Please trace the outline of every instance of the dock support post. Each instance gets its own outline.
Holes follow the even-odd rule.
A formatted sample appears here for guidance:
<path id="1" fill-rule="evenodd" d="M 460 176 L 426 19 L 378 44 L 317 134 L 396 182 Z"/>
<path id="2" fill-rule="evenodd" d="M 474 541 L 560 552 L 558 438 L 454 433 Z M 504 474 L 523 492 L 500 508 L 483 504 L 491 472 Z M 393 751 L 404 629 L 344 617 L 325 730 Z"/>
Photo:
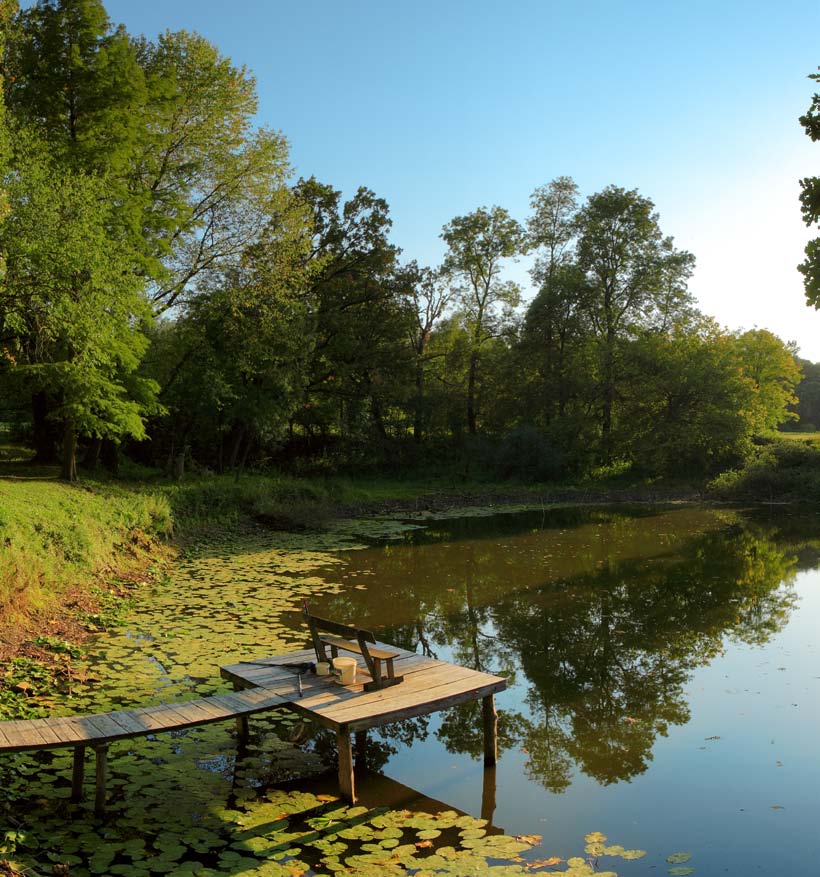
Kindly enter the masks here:
<path id="1" fill-rule="evenodd" d="M 96 756 L 96 773 L 95 806 L 94 811 L 96 817 L 101 818 L 105 815 L 107 771 L 107 760 L 108 744 L 101 744 L 94 747 Z"/>
<path id="2" fill-rule="evenodd" d="M 74 746 L 73 757 L 72 784 L 71 801 L 76 803 L 81 801 L 83 797 L 84 763 L 85 755 L 85 746 Z"/>
<path id="3" fill-rule="evenodd" d="M 237 745 L 240 749 L 247 747 L 249 740 L 249 720 L 247 715 L 236 716 Z M 243 689 L 235 680 L 233 687 L 234 691 L 239 691 Z"/>
<path id="4" fill-rule="evenodd" d="M 484 762 L 485 766 L 494 766 L 497 762 L 497 732 L 498 720 L 494 700 L 494 694 L 490 694 L 482 699 L 483 730 L 484 732 Z"/>
<path id="5" fill-rule="evenodd" d="M 351 803 L 356 803 L 353 758 L 350 729 L 345 725 L 340 725 L 337 730 L 337 736 L 339 767 L 339 785 L 342 798 Z"/>
<path id="6" fill-rule="evenodd" d="M 247 716 L 238 716 L 236 720 L 237 740 L 239 748 L 243 748 L 247 746 L 249 739 L 249 721 Z"/>

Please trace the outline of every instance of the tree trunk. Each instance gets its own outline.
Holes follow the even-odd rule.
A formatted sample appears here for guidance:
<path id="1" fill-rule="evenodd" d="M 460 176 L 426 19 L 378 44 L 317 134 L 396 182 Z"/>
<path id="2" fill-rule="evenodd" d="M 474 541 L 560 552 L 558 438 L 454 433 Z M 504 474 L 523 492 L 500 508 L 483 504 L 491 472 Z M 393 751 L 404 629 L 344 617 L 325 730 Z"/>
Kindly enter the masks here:
<path id="1" fill-rule="evenodd" d="M 237 464 L 240 447 L 245 434 L 245 425 L 235 421 L 230 440 L 230 447 L 227 466 L 228 470 L 234 470 Z"/>
<path id="2" fill-rule="evenodd" d="M 69 482 L 73 482 L 77 480 L 77 463 L 76 459 L 77 441 L 76 429 L 71 421 L 66 421 L 64 427 L 62 450 L 61 470 L 60 479 Z"/>
<path id="3" fill-rule="evenodd" d="M 414 407 L 414 423 L 413 427 L 414 441 L 417 445 L 423 441 L 423 402 L 424 374 L 423 363 L 420 354 L 416 364 L 415 384 L 416 392 Z"/>
<path id="4" fill-rule="evenodd" d="M 477 420 L 475 398 L 476 379 L 478 359 L 478 354 L 475 352 L 471 354 L 468 378 L 467 417 L 468 429 L 470 435 L 477 435 Z"/>
<path id="5" fill-rule="evenodd" d="M 54 424 L 47 419 L 51 405 L 51 399 L 46 392 L 42 391 L 32 395 L 31 403 L 32 413 L 33 432 L 32 436 L 35 455 L 33 462 L 38 463 L 53 463 L 57 461 L 57 440 L 58 436 L 55 432 Z"/>
<path id="6" fill-rule="evenodd" d="M 603 376 L 604 381 L 603 394 L 602 417 L 601 423 L 603 463 L 608 464 L 612 462 L 612 414 L 614 398 L 614 379 L 613 352 L 608 339 L 605 354 Z"/>
<path id="7" fill-rule="evenodd" d="M 603 463 L 608 464 L 612 462 L 612 414 L 614 399 L 614 361 L 615 327 L 612 312 L 611 292 L 606 291 L 604 304 L 606 331 L 603 370 L 603 399 L 601 429 L 602 435 L 602 449 Z"/>
<path id="8" fill-rule="evenodd" d="M 384 422 L 380 402 L 375 396 L 371 396 L 371 413 L 374 425 L 378 434 L 381 439 L 386 440 L 388 439 L 388 434 Z"/>
<path id="9" fill-rule="evenodd" d="M 235 472 L 235 482 L 238 482 L 241 475 L 244 472 L 245 466 L 250 449 L 254 442 L 254 436 L 251 432 L 248 436 L 239 465 Z"/>

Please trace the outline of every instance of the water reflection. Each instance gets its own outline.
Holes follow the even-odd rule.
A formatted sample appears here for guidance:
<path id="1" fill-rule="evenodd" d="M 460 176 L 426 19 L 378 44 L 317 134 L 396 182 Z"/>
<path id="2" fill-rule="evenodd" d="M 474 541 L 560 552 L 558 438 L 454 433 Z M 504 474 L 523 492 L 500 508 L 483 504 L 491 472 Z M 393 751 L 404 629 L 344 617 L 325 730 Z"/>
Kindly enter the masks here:
<path id="1" fill-rule="evenodd" d="M 505 676 L 514 693 L 499 710 L 499 752 L 514 746 L 526 754 L 526 775 L 553 793 L 566 790 L 578 768 L 604 786 L 645 773 L 657 738 L 690 718 L 684 688 L 693 671 L 721 653 L 728 638 L 759 646 L 784 626 L 796 599 L 791 585 L 797 566 L 797 554 L 770 523 L 744 520 L 733 513 L 682 509 L 659 512 L 564 509 L 541 513 L 447 522 L 405 537 L 404 543 L 350 553 L 345 578 L 350 585 L 367 583 L 367 591 L 351 588 L 326 598 L 316 610 L 333 617 L 354 619 L 401 646 Z M 446 712 L 434 732 L 450 752 L 479 756 L 482 751 L 480 704 L 472 703 Z M 385 762 L 395 744 L 408 744 L 430 733 L 425 722 L 391 728 L 385 740 L 372 742 L 377 768 Z"/>

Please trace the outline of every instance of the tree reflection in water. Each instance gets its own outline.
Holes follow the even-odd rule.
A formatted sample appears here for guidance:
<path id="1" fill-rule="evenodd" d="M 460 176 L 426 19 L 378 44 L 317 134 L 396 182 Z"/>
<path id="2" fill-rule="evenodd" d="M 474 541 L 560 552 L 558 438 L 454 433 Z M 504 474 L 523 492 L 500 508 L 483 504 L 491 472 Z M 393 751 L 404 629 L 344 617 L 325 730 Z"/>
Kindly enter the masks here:
<path id="1" fill-rule="evenodd" d="M 657 737 L 690 719 L 684 689 L 694 670 L 721 653 L 727 638 L 760 645 L 784 626 L 795 600 L 791 586 L 798 558 L 773 525 L 748 521 L 733 513 L 688 509 L 653 511 L 561 509 L 537 515 L 509 515 L 489 520 L 451 521 L 406 538 L 407 543 L 351 553 L 347 575 L 351 582 L 367 582 L 367 591 L 351 589 L 326 599 L 321 611 L 335 617 L 355 619 L 397 645 L 452 659 L 463 665 L 503 675 L 520 696 L 515 706 L 499 709 L 499 753 L 516 746 L 526 753 L 526 775 L 554 793 L 567 789 L 577 768 L 604 786 L 645 772 Z M 450 752 L 482 755 L 481 706 L 474 702 L 445 712 L 436 733 Z M 371 766 L 381 767 L 395 747 L 428 735 L 426 720 L 387 728 L 372 746 Z"/>

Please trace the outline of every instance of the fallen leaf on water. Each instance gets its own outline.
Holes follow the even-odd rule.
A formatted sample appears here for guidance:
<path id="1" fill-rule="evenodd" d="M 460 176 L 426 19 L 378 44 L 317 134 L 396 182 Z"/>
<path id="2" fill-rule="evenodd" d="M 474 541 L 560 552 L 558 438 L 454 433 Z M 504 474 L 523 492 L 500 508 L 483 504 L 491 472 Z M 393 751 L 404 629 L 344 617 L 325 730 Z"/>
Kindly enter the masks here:
<path id="1" fill-rule="evenodd" d="M 415 843 L 415 847 L 419 849 L 424 849 L 433 847 L 433 842 L 430 840 L 423 840 Z"/>
<path id="2" fill-rule="evenodd" d="M 539 844 L 542 840 L 542 836 L 537 834 L 528 834 L 524 835 L 519 835 L 515 836 L 515 840 L 526 843 L 532 846 Z"/>
<path id="3" fill-rule="evenodd" d="M 704 738 L 706 740 L 719 740 L 722 738 L 718 735 L 715 735 Z"/>
<path id="4" fill-rule="evenodd" d="M 782 810 L 786 808 L 782 805 L 771 805 L 770 809 L 777 810 Z"/>
<path id="5" fill-rule="evenodd" d="M 550 867 L 560 864 L 565 860 L 559 857 L 549 857 L 549 858 L 530 861 L 527 866 L 533 870 L 541 868 Z"/>

